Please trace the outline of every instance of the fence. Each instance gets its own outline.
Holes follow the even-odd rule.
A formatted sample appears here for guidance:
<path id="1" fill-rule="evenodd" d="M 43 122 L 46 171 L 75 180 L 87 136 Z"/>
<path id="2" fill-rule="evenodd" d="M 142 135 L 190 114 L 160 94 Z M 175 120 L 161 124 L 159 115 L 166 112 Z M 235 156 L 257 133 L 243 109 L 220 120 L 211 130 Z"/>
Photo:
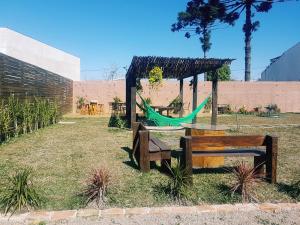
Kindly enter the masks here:
<path id="1" fill-rule="evenodd" d="M 64 113 L 72 111 L 73 97 L 73 81 L 48 71 L 35 66 L 16 59 L 0 53 L 0 99 L 7 100 L 8 96 L 13 93 L 15 97 L 21 100 L 21 101 L 26 98 L 32 98 L 33 96 L 45 98 L 49 99 L 51 101 L 56 101 L 61 112 Z"/>

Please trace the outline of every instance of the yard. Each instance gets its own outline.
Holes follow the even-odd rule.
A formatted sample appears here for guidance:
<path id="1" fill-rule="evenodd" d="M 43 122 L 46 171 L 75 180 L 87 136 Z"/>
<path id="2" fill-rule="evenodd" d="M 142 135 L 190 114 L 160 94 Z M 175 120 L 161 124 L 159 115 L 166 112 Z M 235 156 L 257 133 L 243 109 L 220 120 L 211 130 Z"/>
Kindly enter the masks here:
<path id="1" fill-rule="evenodd" d="M 150 173 L 144 174 L 139 172 L 130 157 L 132 142 L 132 134 L 130 130 L 111 128 L 107 128 L 108 118 L 90 117 L 77 117 L 67 116 L 62 120 L 77 122 L 73 124 L 56 124 L 31 134 L 27 134 L 12 140 L 8 143 L 0 145 L 0 185 L 4 182 L 6 175 L 13 173 L 19 168 L 30 167 L 34 170 L 34 180 L 36 185 L 47 199 L 44 206 L 45 209 L 70 209 L 84 207 L 84 201 L 78 195 L 82 189 L 85 181 L 92 169 L 101 166 L 107 167 L 112 175 L 112 184 L 109 190 L 106 207 L 112 207 L 155 206 L 177 204 L 164 190 L 168 177 L 162 174 L 156 169 L 152 169 Z M 230 134 L 271 134 L 279 137 L 278 176 L 278 185 L 272 185 L 261 181 L 255 189 L 256 197 L 261 202 L 269 201 L 274 202 L 289 202 L 296 201 L 295 191 L 291 184 L 300 180 L 300 114 L 284 114 L 279 118 L 269 118 L 253 116 L 239 116 L 239 123 L 241 127 L 239 131 L 232 129 Z M 229 188 L 232 174 L 223 169 L 215 170 L 200 171 L 194 175 L 194 185 L 191 189 L 186 204 L 216 203 L 229 203 L 241 201 L 240 196 L 236 195 L 232 197 Z M 170 144 L 175 149 L 179 148 L 179 137 L 183 135 L 184 131 L 162 132 L 154 134 Z M 236 125 L 235 115 L 219 116 L 218 124 Z M 238 159 L 228 157 L 225 161 L 226 166 L 235 165 Z M 209 117 L 199 117 L 198 122 L 209 123 Z"/>

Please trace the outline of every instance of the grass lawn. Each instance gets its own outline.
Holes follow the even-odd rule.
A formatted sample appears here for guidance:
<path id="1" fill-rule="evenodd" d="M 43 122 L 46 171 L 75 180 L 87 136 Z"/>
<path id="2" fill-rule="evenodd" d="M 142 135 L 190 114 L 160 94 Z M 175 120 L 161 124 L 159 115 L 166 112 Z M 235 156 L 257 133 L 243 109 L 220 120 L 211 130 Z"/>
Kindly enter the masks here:
<path id="1" fill-rule="evenodd" d="M 176 204 L 164 191 L 164 187 L 169 178 L 161 173 L 156 169 L 152 169 L 150 173 L 144 174 L 138 171 L 134 163 L 130 160 L 129 153 L 132 143 L 132 133 L 127 130 L 107 128 L 108 118 L 84 117 L 65 117 L 64 121 L 75 121 L 75 124 L 58 124 L 44 129 L 32 134 L 24 135 L 5 144 L 0 145 L 0 184 L 4 182 L 6 175 L 13 173 L 16 169 L 29 166 L 33 168 L 35 184 L 43 191 L 47 199 L 44 209 L 70 209 L 84 207 L 84 202 L 78 195 L 91 170 L 100 166 L 104 166 L 110 169 L 113 178 L 113 182 L 108 194 L 107 207 L 118 206 L 122 207 L 145 206 L 154 206 Z M 284 202 L 296 201 L 296 197 L 290 185 L 294 182 L 300 180 L 300 119 L 300 114 L 284 114 L 279 118 L 267 118 L 252 116 L 239 116 L 239 124 L 244 125 L 255 125 L 252 127 L 242 126 L 239 132 L 233 131 L 227 133 L 234 134 L 271 134 L 279 137 L 278 176 L 278 185 L 273 185 L 263 182 L 258 185 L 254 190 L 259 201 Z M 232 174 L 221 170 L 206 173 L 200 172 L 194 175 L 194 186 L 190 189 L 187 204 L 216 203 L 229 203 L 241 201 L 240 196 L 236 195 L 232 197 L 229 190 Z M 170 133 L 163 132 L 154 134 L 170 144 L 175 149 L 179 147 L 179 137 L 183 135 L 185 131 L 177 131 Z M 218 124 L 236 124 L 234 116 L 219 116 Z M 226 166 L 234 165 L 240 158 L 226 158 L 225 162 Z M 280 125 L 287 124 L 298 124 L 299 126 L 273 127 L 260 127 L 256 125 L 273 125 Z M 209 123 L 209 117 L 202 117 L 197 120 L 204 123 Z M 244 158 L 252 164 L 252 159 Z"/>

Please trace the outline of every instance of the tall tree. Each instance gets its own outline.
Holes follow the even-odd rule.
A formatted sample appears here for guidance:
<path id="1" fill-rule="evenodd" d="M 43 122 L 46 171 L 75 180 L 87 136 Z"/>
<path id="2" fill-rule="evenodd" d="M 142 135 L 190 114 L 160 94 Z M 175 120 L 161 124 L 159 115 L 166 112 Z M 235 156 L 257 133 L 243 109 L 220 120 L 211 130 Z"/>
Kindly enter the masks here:
<path id="1" fill-rule="evenodd" d="M 211 35 L 211 30 L 216 26 L 215 24 L 218 18 L 224 16 L 224 8 L 223 4 L 218 1 L 212 0 L 205 1 L 203 0 L 192 0 L 187 3 L 186 11 L 178 13 L 177 23 L 172 24 L 172 28 L 171 29 L 173 32 L 178 31 L 185 31 L 185 37 L 190 38 L 192 32 L 200 36 L 199 38 L 203 52 L 204 58 L 208 57 L 207 56 L 207 52 L 211 49 L 211 41 L 210 43 Z M 207 76 L 205 74 L 205 80 L 207 80 Z"/>
<path id="2" fill-rule="evenodd" d="M 234 25 L 234 22 L 239 19 L 241 14 L 245 11 L 245 22 L 243 26 L 243 31 L 245 35 L 245 81 L 250 81 L 251 77 L 251 45 L 252 33 L 258 29 L 259 25 L 259 21 L 253 21 L 254 15 L 255 17 L 255 12 L 268 12 L 272 8 L 272 4 L 276 2 L 282 2 L 285 0 L 221 0 L 221 1 L 225 7 L 225 12 L 226 16 L 223 19 L 224 22 Z"/>

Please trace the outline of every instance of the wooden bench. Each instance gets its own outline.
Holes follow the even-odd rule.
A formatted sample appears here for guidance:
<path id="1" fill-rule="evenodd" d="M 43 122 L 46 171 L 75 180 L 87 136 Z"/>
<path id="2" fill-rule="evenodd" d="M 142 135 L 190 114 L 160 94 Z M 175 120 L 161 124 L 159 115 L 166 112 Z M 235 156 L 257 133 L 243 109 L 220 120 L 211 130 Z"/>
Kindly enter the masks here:
<path id="1" fill-rule="evenodd" d="M 276 183 L 277 156 L 278 146 L 278 137 L 266 136 L 189 136 L 181 137 L 180 144 L 181 148 L 183 149 L 183 153 L 181 163 L 190 178 L 191 183 L 192 181 L 192 162 L 193 156 L 214 156 L 237 157 L 254 157 L 254 168 L 256 168 L 256 173 L 263 174 L 263 166 L 266 165 L 266 171 L 265 175 L 267 180 L 271 183 Z M 230 147 L 248 147 L 246 148 L 202 151 L 201 149 L 208 147 L 221 147 L 219 146 Z M 256 148 L 263 145 L 264 149 Z"/>
<path id="2" fill-rule="evenodd" d="M 133 136 L 133 155 L 138 163 L 140 170 L 144 172 L 150 172 L 150 162 L 160 160 L 161 162 L 162 170 L 167 172 L 168 170 L 167 164 L 171 166 L 171 151 L 170 147 L 160 140 L 160 139 L 150 136 L 150 131 L 146 129 L 142 123 L 136 122 L 132 122 Z"/>

